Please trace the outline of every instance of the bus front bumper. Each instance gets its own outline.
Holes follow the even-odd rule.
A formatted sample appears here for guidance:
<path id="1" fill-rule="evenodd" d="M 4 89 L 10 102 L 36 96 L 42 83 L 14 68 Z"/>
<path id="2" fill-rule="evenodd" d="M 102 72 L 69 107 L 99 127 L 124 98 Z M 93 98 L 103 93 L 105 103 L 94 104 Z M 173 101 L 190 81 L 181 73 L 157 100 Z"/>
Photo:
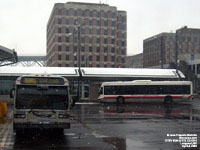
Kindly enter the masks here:
<path id="1" fill-rule="evenodd" d="M 33 124 L 29 123 L 13 123 L 13 128 L 14 130 L 19 129 L 46 129 L 57 128 L 66 129 L 70 128 L 70 123 L 58 123 L 60 124 L 56 123 L 53 124 L 51 123 L 52 124 L 46 123 Z"/>

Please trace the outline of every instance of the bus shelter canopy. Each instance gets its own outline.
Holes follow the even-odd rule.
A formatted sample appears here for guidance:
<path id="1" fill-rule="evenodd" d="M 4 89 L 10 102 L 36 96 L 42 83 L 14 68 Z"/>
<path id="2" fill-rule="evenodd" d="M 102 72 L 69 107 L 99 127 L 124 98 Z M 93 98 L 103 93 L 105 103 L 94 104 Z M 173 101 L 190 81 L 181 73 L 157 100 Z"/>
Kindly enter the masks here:
<path id="1" fill-rule="evenodd" d="M 101 78 L 103 79 L 107 78 L 108 80 L 116 78 L 117 79 L 123 80 L 132 79 L 178 79 L 179 77 L 184 78 L 185 78 L 184 74 L 180 71 L 176 71 L 175 69 L 155 69 L 139 68 L 141 69 L 135 68 L 82 68 L 81 71 L 82 77 L 85 78 Z"/>
<path id="2" fill-rule="evenodd" d="M 3 66 L 12 64 L 17 62 L 18 61 L 17 57 L 17 53 L 13 50 L 11 50 L 7 48 L 0 45 L 0 66 Z"/>

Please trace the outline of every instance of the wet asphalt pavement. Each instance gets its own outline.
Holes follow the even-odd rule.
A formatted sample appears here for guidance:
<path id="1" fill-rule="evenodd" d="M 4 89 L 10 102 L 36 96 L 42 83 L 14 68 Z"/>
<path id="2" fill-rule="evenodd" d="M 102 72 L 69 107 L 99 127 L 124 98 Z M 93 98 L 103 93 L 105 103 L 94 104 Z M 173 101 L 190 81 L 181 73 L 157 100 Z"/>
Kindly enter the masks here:
<path id="1" fill-rule="evenodd" d="M 44 150 L 47 149 L 56 149 L 83 150 L 144 150 L 149 149 L 153 150 L 156 149 L 163 150 L 168 149 L 172 150 L 181 149 L 200 149 L 200 99 L 195 99 L 195 101 L 190 104 L 183 104 L 179 103 L 171 105 L 165 105 L 162 103 L 129 103 L 118 105 L 111 103 L 107 104 L 93 103 L 77 103 L 72 112 L 71 127 L 70 129 L 65 129 L 64 135 L 60 135 L 53 131 L 45 130 L 38 132 L 33 130 L 21 135 L 16 135 L 12 130 L 12 106 L 9 106 L 9 111 L 6 118 L 0 121 L 0 150 L 9 149 L 19 150 L 36 149 Z M 190 146 L 195 148 L 183 148 Z"/>

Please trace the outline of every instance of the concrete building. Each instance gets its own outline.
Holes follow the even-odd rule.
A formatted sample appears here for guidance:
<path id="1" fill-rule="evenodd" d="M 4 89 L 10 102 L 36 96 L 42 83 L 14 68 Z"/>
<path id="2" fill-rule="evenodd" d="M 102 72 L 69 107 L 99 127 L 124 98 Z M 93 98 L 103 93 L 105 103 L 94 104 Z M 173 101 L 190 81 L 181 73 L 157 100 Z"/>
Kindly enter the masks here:
<path id="1" fill-rule="evenodd" d="M 168 68 L 170 63 L 175 61 L 175 33 L 163 33 L 156 35 L 146 39 L 143 42 L 143 67 L 146 68 L 150 67 L 151 68 Z"/>
<path id="2" fill-rule="evenodd" d="M 135 55 L 131 56 L 127 56 L 127 66 L 125 67 L 130 68 L 143 68 L 143 53 L 142 53 Z"/>
<path id="3" fill-rule="evenodd" d="M 186 61 L 188 63 L 193 60 L 200 59 L 200 29 L 190 28 L 189 29 L 186 25 L 185 27 L 181 28 L 177 30 L 176 29 L 177 46 L 177 55 L 178 55 L 177 59 L 181 61 Z"/>
<path id="4" fill-rule="evenodd" d="M 65 3 L 56 3 L 54 6 L 47 25 L 47 66 L 70 67 L 77 67 L 80 60 L 80 67 L 125 67 L 126 62 L 127 46 L 127 19 L 125 11 L 119 11 L 116 7 L 105 4 L 86 3 L 70 2 Z"/>

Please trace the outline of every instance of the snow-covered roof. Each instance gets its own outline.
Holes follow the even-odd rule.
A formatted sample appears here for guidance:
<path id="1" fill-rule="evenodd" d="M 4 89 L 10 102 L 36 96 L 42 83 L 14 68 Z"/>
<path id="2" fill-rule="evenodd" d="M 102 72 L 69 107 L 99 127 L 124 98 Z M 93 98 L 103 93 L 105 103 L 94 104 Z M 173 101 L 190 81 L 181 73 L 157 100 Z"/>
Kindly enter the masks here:
<path id="1" fill-rule="evenodd" d="M 81 74 L 83 78 L 133 78 L 159 78 L 163 78 L 161 79 L 170 78 L 176 79 L 180 77 L 176 74 L 176 69 L 149 69 L 141 68 L 143 69 L 133 68 L 81 68 Z M 78 69 L 77 67 L 0 67 L 0 76 L 18 76 L 32 74 L 44 74 L 59 75 L 69 77 L 77 77 L 79 76 Z M 184 74 L 183 73 L 179 71 L 179 74 L 181 78 L 185 78 Z"/>
<path id="2" fill-rule="evenodd" d="M 84 77 L 132 77 L 149 78 L 179 78 L 177 74 L 175 69 L 150 69 L 140 68 L 142 69 L 134 68 L 82 68 L 81 70 L 83 78 Z M 179 75 L 183 78 L 185 78 L 184 74 L 183 73 L 179 71 Z"/>
<path id="3" fill-rule="evenodd" d="M 74 77 L 79 76 L 78 72 L 75 68 L 65 67 L 0 67 L 0 76 L 17 76 L 33 74 L 46 74 L 57 75 L 66 76 L 70 76 Z"/>

